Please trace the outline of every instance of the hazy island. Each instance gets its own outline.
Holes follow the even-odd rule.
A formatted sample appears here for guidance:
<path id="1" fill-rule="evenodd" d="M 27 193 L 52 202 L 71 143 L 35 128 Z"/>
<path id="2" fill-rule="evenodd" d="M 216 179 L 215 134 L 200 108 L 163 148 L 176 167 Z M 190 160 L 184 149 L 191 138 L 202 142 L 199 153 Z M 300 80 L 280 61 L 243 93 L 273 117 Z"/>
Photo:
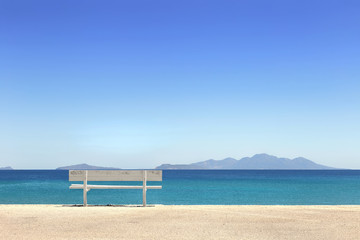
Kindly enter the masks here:
<path id="1" fill-rule="evenodd" d="M 266 154 L 257 154 L 252 157 L 245 157 L 239 160 L 232 158 L 226 158 L 222 160 L 215 160 L 211 159 L 206 161 L 198 162 L 190 164 L 163 164 L 155 168 L 158 169 L 253 169 L 257 170 L 278 169 L 289 169 L 300 170 L 302 169 L 307 170 L 334 169 L 334 168 L 318 164 L 312 161 L 302 157 L 292 159 L 284 158 L 280 158 Z"/>
<path id="2" fill-rule="evenodd" d="M 57 170 L 118 170 L 121 168 L 108 167 L 94 166 L 90 165 L 83 163 L 85 164 L 79 164 L 67 166 L 59 167 L 55 169 Z"/>
<path id="3" fill-rule="evenodd" d="M 6 167 L 0 167 L 0 170 L 14 170 L 12 167 L 8 166 Z"/>

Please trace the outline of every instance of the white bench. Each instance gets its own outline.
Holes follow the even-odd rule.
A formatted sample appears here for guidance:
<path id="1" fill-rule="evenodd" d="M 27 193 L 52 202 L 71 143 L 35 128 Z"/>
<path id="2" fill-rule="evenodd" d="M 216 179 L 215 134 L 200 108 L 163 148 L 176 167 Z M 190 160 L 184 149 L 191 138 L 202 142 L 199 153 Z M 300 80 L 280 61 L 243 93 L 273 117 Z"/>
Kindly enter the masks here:
<path id="1" fill-rule="evenodd" d="M 146 181 L 162 181 L 162 170 L 69 170 L 69 181 L 83 181 L 83 184 L 73 184 L 68 188 L 73 189 L 83 189 L 83 202 L 84 206 L 87 206 L 87 192 L 91 189 L 143 189 L 143 206 L 146 206 L 146 193 L 147 189 L 161 189 L 163 186 L 148 186 Z M 92 185 L 88 184 L 88 181 L 142 181 L 142 186 L 136 186 L 114 185 Z"/>

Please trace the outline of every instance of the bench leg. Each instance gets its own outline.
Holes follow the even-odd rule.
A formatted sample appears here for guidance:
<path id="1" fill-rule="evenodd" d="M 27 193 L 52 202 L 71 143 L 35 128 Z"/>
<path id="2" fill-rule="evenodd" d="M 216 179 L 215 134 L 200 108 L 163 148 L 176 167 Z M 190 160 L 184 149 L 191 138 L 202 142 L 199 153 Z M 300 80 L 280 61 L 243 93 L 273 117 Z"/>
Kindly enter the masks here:
<path id="1" fill-rule="evenodd" d="M 143 206 L 146 207 L 146 196 L 147 186 L 146 188 L 147 174 L 145 170 L 143 172 Z"/>
<path id="2" fill-rule="evenodd" d="M 89 172 L 85 171 L 85 176 L 83 184 L 83 206 L 86 207 L 87 205 L 87 185 L 88 173 Z"/>

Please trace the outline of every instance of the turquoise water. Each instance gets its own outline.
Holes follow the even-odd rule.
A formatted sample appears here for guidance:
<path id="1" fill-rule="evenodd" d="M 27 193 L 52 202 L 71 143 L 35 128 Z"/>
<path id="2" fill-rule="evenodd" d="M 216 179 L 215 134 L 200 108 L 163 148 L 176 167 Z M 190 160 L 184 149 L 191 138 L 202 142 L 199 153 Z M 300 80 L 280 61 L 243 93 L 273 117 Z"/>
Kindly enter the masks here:
<path id="1" fill-rule="evenodd" d="M 360 204 L 360 170 L 312 170 L 308 171 L 284 170 L 165 170 L 163 173 L 162 190 L 148 190 L 147 197 L 148 204 L 187 204 L 191 205 L 200 204 L 210 204 L 219 205 L 224 204 L 239 205 L 250 205 L 254 204 L 267 205 L 279 204 L 286 205 L 305 205 L 312 204 L 317 205 Z M 69 190 L 68 171 L 48 170 L 2 170 L 0 174 L 0 204 L 82 204 L 82 190 Z M 94 190 L 88 191 L 88 204 L 142 204 L 142 190 Z M 161 182 L 153 182 L 148 185 L 157 185 Z M 134 182 L 123 183 L 124 184 L 142 184 Z"/>

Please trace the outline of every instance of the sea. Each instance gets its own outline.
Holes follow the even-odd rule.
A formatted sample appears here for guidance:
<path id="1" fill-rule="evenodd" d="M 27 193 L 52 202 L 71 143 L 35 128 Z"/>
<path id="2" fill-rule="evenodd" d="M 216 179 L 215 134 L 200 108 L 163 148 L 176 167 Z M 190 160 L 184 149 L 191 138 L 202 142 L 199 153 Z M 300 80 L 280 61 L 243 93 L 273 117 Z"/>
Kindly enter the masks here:
<path id="1" fill-rule="evenodd" d="M 180 205 L 356 205 L 360 204 L 360 170 L 163 170 L 163 182 L 149 182 L 149 185 L 162 185 L 162 190 L 147 190 L 147 204 Z M 70 184 L 75 182 L 68 182 L 68 176 L 69 172 L 65 170 L 0 170 L 0 204 L 82 204 L 83 198 L 82 190 L 69 189 Z M 92 189 L 88 194 L 88 204 L 104 205 L 142 204 L 142 190 L 98 190 Z M 142 184 L 135 182 L 121 182 L 121 184 Z M 112 184 L 120 184 L 120 182 L 113 182 Z"/>

